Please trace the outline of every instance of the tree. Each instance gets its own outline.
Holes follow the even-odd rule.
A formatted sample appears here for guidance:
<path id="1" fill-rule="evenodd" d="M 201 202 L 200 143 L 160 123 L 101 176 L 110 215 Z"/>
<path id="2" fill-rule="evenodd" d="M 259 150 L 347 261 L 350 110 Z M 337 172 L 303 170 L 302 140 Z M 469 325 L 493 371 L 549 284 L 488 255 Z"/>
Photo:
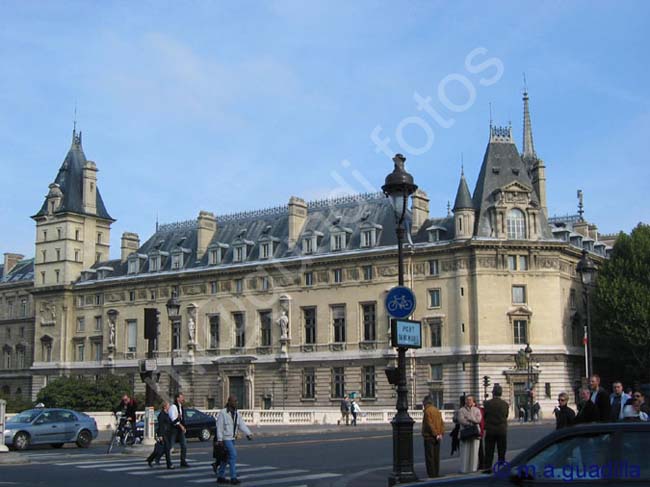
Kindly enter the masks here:
<path id="1" fill-rule="evenodd" d="M 61 377 L 51 382 L 37 394 L 37 402 L 41 402 L 47 407 L 56 407 L 73 409 L 83 411 L 110 411 L 117 405 L 123 395 L 132 393 L 132 387 L 127 377 L 112 375 L 104 375 L 95 380 L 81 379 L 70 377 Z"/>
<path id="2" fill-rule="evenodd" d="M 612 250 L 611 258 L 605 262 L 599 272 L 593 299 L 594 318 L 593 322 L 595 342 L 608 350 L 614 363 L 618 363 L 625 379 L 646 382 L 650 381 L 650 225 L 640 223 L 630 234 L 620 233 Z"/>

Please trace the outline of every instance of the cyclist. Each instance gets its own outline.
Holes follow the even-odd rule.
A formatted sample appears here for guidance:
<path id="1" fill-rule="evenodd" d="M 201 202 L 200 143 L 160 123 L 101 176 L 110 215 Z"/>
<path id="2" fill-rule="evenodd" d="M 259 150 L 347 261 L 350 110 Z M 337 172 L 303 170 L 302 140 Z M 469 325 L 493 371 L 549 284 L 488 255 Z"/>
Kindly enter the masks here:
<path id="1" fill-rule="evenodd" d="M 136 420 L 137 403 L 134 398 L 131 398 L 125 393 L 121 401 L 113 411 L 119 419 L 117 427 L 117 432 L 121 442 L 125 442 L 125 430 L 127 427 L 127 423 L 130 423 L 130 428 L 135 428 Z"/>

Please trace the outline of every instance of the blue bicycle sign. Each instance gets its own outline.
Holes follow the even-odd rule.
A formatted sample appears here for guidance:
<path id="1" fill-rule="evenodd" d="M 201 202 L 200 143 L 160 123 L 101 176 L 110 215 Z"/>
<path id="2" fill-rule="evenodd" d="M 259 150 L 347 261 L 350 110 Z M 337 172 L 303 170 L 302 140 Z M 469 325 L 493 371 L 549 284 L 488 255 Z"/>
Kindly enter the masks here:
<path id="1" fill-rule="evenodd" d="M 411 289 L 403 286 L 398 286 L 391 289 L 388 293 L 385 300 L 385 306 L 388 313 L 392 317 L 398 319 L 402 319 L 412 315 L 415 309 L 416 305 L 415 295 Z"/>

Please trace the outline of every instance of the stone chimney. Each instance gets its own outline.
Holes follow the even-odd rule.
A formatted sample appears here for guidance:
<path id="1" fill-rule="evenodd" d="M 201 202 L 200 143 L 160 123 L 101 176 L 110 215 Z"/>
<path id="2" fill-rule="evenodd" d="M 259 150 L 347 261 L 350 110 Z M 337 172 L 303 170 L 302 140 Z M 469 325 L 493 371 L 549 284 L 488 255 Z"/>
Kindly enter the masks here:
<path id="1" fill-rule="evenodd" d="M 121 239 L 121 261 L 125 262 L 130 254 L 137 251 L 140 246 L 140 240 L 138 234 L 130 232 L 123 232 Z"/>
<path id="2" fill-rule="evenodd" d="M 12 253 L 4 253 L 4 263 L 3 274 L 6 276 L 14 268 L 16 264 L 24 258 L 24 256 L 20 254 Z"/>
<path id="3" fill-rule="evenodd" d="M 594 241 L 598 241 L 598 229 L 597 225 L 593 224 L 590 224 L 589 227 L 589 235 Z"/>
<path id="4" fill-rule="evenodd" d="M 294 248 L 306 222 L 308 212 L 306 203 L 303 199 L 293 196 L 289 199 L 288 210 L 288 246 L 290 250 Z"/>
<path id="5" fill-rule="evenodd" d="M 97 190 L 96 191 L 97 175 L 97 169 L 96 164 L 92 161 L 87 161 L 83 168 L 83 186 L 82 203 L 84 212 L 90 214 L 97 214 L 96 200 Z"/>
<path id="6" fill-rule="evenodd" d="M 204 255 L 217 229 L 217 222 L 214 214 L 207 211 L 200 211 L 197 221 L 198 223 L 197 248 L 197 259 L 201 259 Z"/>
<path id="7" fill-rule="evenodd" d="M 582 220 L 583 221 L 576 222 L 573 226 L 573 230 L 584 237 L 590 237 L 589 229 L 589 225 L 586 221 Z"/>
<path id="8" fill-rule="evenodd" d="M 411 231 L 415 235 L 424 223 L 429 217 L 429 199 L 424 191 L 418 189 L 412 196 L 412 226 Z"/>

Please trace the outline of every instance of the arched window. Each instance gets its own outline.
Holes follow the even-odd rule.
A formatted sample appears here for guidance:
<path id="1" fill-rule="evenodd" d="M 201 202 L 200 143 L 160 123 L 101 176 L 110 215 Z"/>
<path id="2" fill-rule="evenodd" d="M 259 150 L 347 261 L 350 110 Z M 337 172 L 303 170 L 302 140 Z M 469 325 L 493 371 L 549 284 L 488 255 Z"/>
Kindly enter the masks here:
<path id="1" fill-rule="evenodd" d="M 526 230 L 525 217 L 524 213 L 520 210 L 515 208 L 509 211 L 507 217 L 507 233 L 508 239 L 514 239 L 518 240 L 526 238 Z"/>

